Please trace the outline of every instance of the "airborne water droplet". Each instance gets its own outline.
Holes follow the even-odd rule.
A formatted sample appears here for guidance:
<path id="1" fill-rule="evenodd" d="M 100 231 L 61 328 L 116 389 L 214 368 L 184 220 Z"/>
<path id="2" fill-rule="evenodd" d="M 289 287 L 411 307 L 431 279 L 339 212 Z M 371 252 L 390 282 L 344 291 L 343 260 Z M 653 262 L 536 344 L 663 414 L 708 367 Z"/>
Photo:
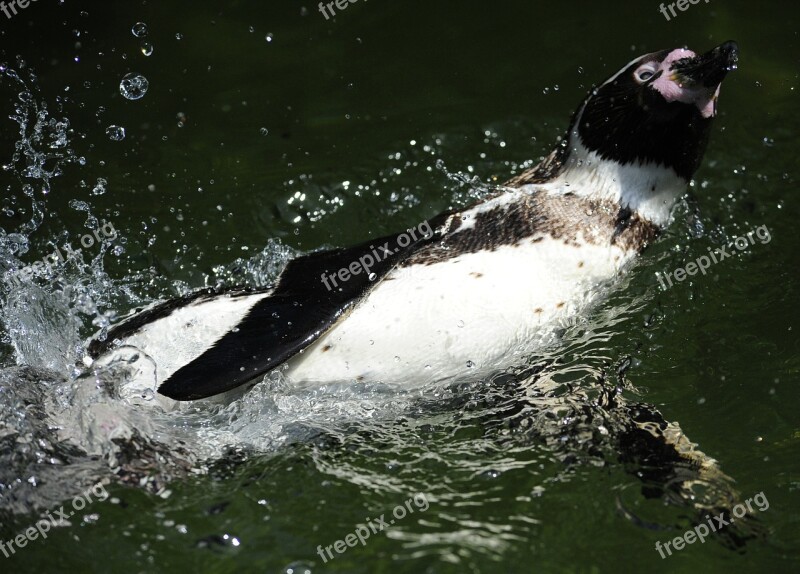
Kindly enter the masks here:
<path id="1" fill-rule="evenodd" d="M 96 196 L 105 194 L 107 190 L 106 188 L 108 181 L 103 178 L 98 178 L 95 186 L 92 190 L 92 194 Z"/>
<path id="2" fill-rule="evenodd" d="M 154 51 L 154 47 L 153 46 L 150 42 L 144 41 L 143 41 L 140 46 L 141 51 L 143 55 L 148 57 L 152 55 Z"/>
<path id="3" fill-rule="evenodd" d="M 130 73 L 123 77 L 120 83 L 120 92 L 127 100 L 137 100 L 143 97 L 146 93 L 149 87 L 149 82 L 142 74 Z"/>
<path id="4" fill-rule="evenodd" d="M 131 31 L 134 36 L 140 38 L 146 36 L 148 32 L 148 28 L 146 24 L 142 22 L 138 22 L 132 26 Z"/>
<path id="5" fill-rule="evenodd" d="M 124 140 L 126 135 L 125 128 L 120 126 L 112 125 L 107 128 L 105 132 L 109 139 L 113 141 L 120 141 Z"/>
<path id="6" fill-rule="evenodd" d="M 467 368 L 471 368 L 470 369 L 475 367 L 475 363 L 473 361 L 469 360 L 468 360 L 466 364 Z"/>

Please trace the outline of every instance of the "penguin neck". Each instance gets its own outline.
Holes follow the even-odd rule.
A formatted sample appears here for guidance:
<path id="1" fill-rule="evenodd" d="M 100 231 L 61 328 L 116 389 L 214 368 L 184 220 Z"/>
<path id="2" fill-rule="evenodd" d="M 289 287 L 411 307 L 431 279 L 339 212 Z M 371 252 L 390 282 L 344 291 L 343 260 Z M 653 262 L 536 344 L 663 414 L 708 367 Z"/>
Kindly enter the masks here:
<path id="1" fill-rule="evenodd" d="M 686 190 L 687 182 L 672 169 L 652 162 L 627 164 L 622 164 L 610 159 L 603 159 L 595 152 L 586 148 L 573 131 L 570 141 L 569 153 L 558 176 L 543 185 L 553 194 L 565 194 L 569 193 L 592 200 L 614 203 L 622 209 L 627 208 L 642 219 L 646 220 L 662 228 L 669 223 L 673 206 L 677 200 Z"/>

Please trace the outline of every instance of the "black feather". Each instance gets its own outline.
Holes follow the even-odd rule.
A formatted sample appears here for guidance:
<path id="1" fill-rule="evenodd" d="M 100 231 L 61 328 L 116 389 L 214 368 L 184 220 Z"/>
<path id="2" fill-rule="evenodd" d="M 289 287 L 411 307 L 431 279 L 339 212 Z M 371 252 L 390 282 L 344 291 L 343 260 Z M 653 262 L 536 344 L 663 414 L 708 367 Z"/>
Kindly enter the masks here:
<path id="1" fill-rule="evenodd" d="M 291 261 L 282 273 L 272 294 L 256 304 L 237 326 L 199 357 L 177 371 L 158 388 L 159 393 L 175 400 L 193 400 L 208 397 L 234 389 L 274 369 L 314 342 L 360 301 L 394 267 L 422 247 L 434 241 L 436 233 L 425 235 L 418 233 L 414 239 L 410 233 L 403 232 L 353 247 L 311 254 Z M 365 272 L 361 272 L 344 281 L 337 281 L 336 286 L 329 290 L 322 279 L 349 267 L 369 254 L 374 260 L 376 253 L 383 257 Z M 445 222 L 450 214 L 444 213 L 429 223 L 432 231 Z M 400 246 L 398 241 L 404 234 L 409 240 L 408 245 Z M 391 253 L 385 252 L 381 246 L 387 246 Z"/>

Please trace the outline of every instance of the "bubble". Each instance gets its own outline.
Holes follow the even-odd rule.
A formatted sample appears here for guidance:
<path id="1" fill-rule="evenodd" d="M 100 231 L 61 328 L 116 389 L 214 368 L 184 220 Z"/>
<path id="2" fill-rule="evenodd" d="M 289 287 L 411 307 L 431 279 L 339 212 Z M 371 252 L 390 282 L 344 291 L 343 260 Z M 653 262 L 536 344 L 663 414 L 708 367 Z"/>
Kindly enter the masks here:
<path id="1" fill-rule="evenodd" d="M 137 100 L 143 97 L 146 93 L 149 87 L 149 82 L 142 74 L 130 73 L 123 77 L 120 83 L 120 92 L 127 100 Z"/>
<path id="2" fill-rule="evenodd" d="M 154 51 L 154 47 L 150 42 L 144 41 L 143 41 L 140 46 L 141 53 L 145 56 L 148 57 L 152 55 Z"/>
<path id="3" fill-rule="evenodd" d="M 113 141 L 120 141 L 124 140 L 126 135 L 125 128 L 120 126 L 115 125 L 111 125 L 107 127 L 105 132 L 109 139 Z"/>
<path id="4" fill-rule="evenodd" d="M 262 136 L 265 136 L 269 134 L 269 130 L 265 127 L 261 127 L 259 131 Z"/>
<path id="5" fill-rule="evenodd" d="M 132 26 L 131 31 L 134 36 L 138 38 L 145 37 L 148 32 L 148 26 L 142 22 L 138 22 Z"/>

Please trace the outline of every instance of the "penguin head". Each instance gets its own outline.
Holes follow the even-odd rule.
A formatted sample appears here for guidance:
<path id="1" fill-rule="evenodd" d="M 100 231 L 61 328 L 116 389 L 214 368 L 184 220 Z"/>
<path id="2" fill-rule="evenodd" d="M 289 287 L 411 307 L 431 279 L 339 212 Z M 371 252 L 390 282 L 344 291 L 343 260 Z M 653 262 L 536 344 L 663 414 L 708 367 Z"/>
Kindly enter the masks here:
<path id="1" fill-rule="evenodd" d="M 688 182 L 699 166 L 708 141 L 710 126 L 716 113 L 721 84 L 727 73 L 737 68 L 738 46 L 734 41 L 728 41 L 704 54 L 681 48 L 656 52 L 638 57 L 591 92 L 576 113 L 570 131 L 570 143 L 573 148 L 580 146 L 602 158 L 623 165 L 657 165 L 672 169 L 678 177 Z"/>

